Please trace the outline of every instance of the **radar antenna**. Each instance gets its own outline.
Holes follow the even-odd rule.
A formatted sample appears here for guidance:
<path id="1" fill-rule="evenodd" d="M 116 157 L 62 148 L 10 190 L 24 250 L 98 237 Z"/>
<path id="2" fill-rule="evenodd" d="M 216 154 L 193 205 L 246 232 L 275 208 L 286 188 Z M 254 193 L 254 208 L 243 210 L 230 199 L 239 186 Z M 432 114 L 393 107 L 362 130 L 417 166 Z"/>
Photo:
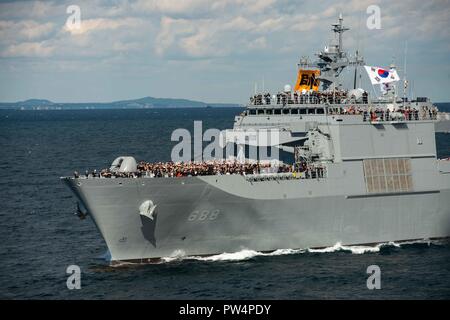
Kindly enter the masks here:
<path id="1" fill-rule="evenodd" d="M 364 65 L 364 59 L 358 52 L 355 58 L 350 59 L 343 47 L 343 38 L 342 36 L 344 32 L 351 29 L 346 27 L 343 24 L 343 18 L 341 13 L 336 24 L 332 24 L 332 30 L 337 36 L 338 40 L 337 44 L 326 46 L 324 50 L 317 53 L 318 60 L 315 64 L 321 71 L 319 78 L 318 78 L 321 82 L 323 90 L 327 90 L 332 84 L 337 83 L 338 88 L 340 86 L 339 81 L 339 76 L 343 70 L 348 66 L 356 66 Z"/>
<path id="2" fill-rule="evenodd" d="M 333 28 L 332 30 L 336 33 L 338 34 L 338 44 L 336 48 L 338 50 L 336 50 L 339 57 L 342 58 L 342 57 L 345 52 L 343 51 L 343 47 L 342 34 L 346 31 L 351 30 L 348 28 L 343 26 L 343 18 L 342 13 L 339 14 L 338 23 L 334 24 L 332 24 Z"/>

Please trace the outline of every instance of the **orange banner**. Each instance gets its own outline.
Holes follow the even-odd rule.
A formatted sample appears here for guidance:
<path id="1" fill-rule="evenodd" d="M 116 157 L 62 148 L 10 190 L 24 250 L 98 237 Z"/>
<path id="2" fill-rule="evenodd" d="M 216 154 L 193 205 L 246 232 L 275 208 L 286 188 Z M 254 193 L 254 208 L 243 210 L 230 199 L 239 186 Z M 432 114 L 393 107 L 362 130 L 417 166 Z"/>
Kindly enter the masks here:
<path id="1" fill-rule="evenodd" d="M 295 91 L 309 90 L 318 91 L 320 82 L 317 78 L 318 78 L 320 74 L 320 70 L 304 70 L 300 69 L 298 72 L 298 76 L 297 81 L 294 88 Z"/>

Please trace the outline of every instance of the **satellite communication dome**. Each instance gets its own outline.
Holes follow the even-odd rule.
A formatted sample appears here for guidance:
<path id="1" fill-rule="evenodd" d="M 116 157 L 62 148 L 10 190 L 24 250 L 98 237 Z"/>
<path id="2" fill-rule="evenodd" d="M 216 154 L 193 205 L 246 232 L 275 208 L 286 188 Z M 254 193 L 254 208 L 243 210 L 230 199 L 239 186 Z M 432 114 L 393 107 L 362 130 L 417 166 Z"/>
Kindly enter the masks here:
<path id="1" fill-rule="evenodd" d="M 284 92 L 290 92 L 291 90 L 291 86 L 288 84 L 287 83 L 284 87 Z"/>
<path id="2" fill-rule="evenodd" d="M 351 98 L 352 96 L 355 100 L 359 100 L 362 96 L 364 92 L 365 91 L 361 88 L 356 88 L 358 89 L 353 89 L 348 92 L 348 96 Z"/>
<path id="3" fill-rule="evenodd" d="M 387 109 L 391 112 L 394 112 L 395 108 L 394 104 L 386 104 Z"/>
<path id="4" fill-rule="evenodd" d="M 120 156 L 122 157 L 117 157 L 113 162 L 110 168 L 111 172 L 136 172 L 137 170 L 137 163 L 134 157 L 128 156 Z"/>

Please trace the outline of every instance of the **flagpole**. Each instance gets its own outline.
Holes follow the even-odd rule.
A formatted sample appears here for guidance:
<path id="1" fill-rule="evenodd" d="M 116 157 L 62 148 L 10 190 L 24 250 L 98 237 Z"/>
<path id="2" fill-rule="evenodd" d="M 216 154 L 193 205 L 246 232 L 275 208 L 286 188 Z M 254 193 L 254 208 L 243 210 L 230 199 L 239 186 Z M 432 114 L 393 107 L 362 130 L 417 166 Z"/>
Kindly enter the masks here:
<path id="1" fill-rule="evenodd" d="M 407 47 L 407 39 L 405 42 L 404 60 L 404 75 L 403 92 L 403 108 L 405 107 L 406 93 L 407 80 L 406 79 L 406 65 Z"/>
<path id="2" fill-rule="evenodd" d="M 376 93 L 375 88 L 373 84 L 371 84 L 374 95 L 377 99 L 378 101 L 378 97 Z"/>

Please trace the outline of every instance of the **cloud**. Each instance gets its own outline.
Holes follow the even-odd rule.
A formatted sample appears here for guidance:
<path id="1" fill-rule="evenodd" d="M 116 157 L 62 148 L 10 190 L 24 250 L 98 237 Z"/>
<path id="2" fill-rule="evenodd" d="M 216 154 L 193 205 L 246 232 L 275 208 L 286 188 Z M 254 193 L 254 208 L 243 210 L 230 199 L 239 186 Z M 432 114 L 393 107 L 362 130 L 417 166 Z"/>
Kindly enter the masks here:
<path id="1" fill-rule="evenodd" d="M 191 35 L 196 31 L 196 26 L 188 20 L 184 19 L 175 19 L 165 16 L 164 15 L 161 19 L 159 31 L 155 41 L 155 53 L 161 56 L 173 45 L 177 43 L 176 41 L 180 36 L 185 35 Z"/>
<path id="2" fill-rule="evenodd" d="M 253 41 L 253 31 L 256 25 L 255 23 L 242 17 L 220 19 L 218 22 L 216 19 L 176 19 L 165 16 L 161 18 L 159 32 L 155 40 L 154 49 L 156 54 L 162 57 L 174 58 L 179 59 L 203 58 L 207 59 L 227 56 L 233 52 L 241 52 L 245 49 L 250 47 L 247 44 Z"/>
<path id="3" fill-rule="evenodd" d="M 321 2 L 310 0 L 177 0 L 123 0 L 33 1 L 0 1 L 0 70 L 7 70 L 11 66 L 26 73 L 31 68 L 40 72 L 49 70 L 62 73 L 75 70 L 87 71 L 94 74 L 132 70 L 139 74 L 140 67 L 151 69 L 161 83 L 174 83 L 173 74 L 188 70 L 192 79 L 201 79 L 206 74 L 220 73 L 218 81 L 222 82 L 239 77 L 240 81 L 254 81 L 255 73 L 267 73 L 274 83 L 284 82 L 295 72 L 297 59 L 303 55 L 313 55 L 316 51 L 335 39 L 330 33 L 331 23 L 335 23 L 338 13 L 343 12 L 345 25 L 352 29 L 344 35 L 344 46 L 352 51 L 358 46 L 366 57 L 368 63 L 384 65 L 390 63 L 393 56 L 402 57 L 405 40 L 408 40 L 408 61 L 419 61 L 425 59 L 434 66 L 449 64 L 450 50 L 450 0 L 432 1 L 413 0 L 407 1 L 377 0 L 337 0 Z M 373 4 L 381 8 L 382 30 L 370 30 L 366 28 L 367 7 Z M 81 10 L 81 29 L 68 28 L 65 24 L 70 14 L 66 13 L 67 6 L 77 4 Z M 193 90 L 198 80 L 193 80 L 185 87 Z M 446 74 L 441 84 L 448 86 L 450 77 Z M 246 85 L 239 86 L 233 82 L 241 92 Z"/>
<path id="4" fill-rule="evenodd" d="M 28 57 L 41 58 L 51 56 L 55 51 L 55 47 L 51 44 L 52 40 L 48 40 L 52 34 L 56 32 L 56 24 L 53 22 L 41 22 L 27 19 L 18 21 L 10 20 L 0 20 L 0 57 L 8 58 L 19 57 Z"/>
<path id="5" fill-rule="evenodd" d="M 9 1 L 11 2 L 0 3 L 1 8 L 0 13 L 0 19 L 43 19 L 47 19 L 55 16 L 65 11 L 65 5 L 59 1 L 58 2 L 52 1 Z"/>
<path id="6" fill-rule="evenodd" d="M 261 32 L 270 32 L 277 31 L 285 27 L 286 26 L 286 22 L 284 17 L 280 17 L 276 18 L 268 18 L 264 20 L 258 24 L 257 29 Z"/>
<path id="7" fill-rule="evenodd" d="M 38 23 L 34 21 L 24 21 L 20 23 L 24 26 L 23 27 L 20 32 L 20 34 L 29 39 L 31 39 L 40 38 L 49 34 L 55 29 L 55 24 L 51 22 L 43 23 Z"/>
<path id="8" fill-rule="evenodd" d="M 135 12 L 143 12 L 151 14 L 157 14 L 174 17 L 175 18 L 188 18 L 192 19 L 197 18 L 201 18 L 207 16 L 211 18 L 229 14 L 236 15 L 240 13 L 247 14 L 256 14 L 261 13 L 271 8 L 276 1 L 274 0 L 222 0 L 218 1 L 204 0 L 178 0 L 175 4 L 173 0 L 137 0 L 130 5 L 131 10 Z"/>
<path id="9" fill-rule="evenodd" d="M 260 34 L 270 34 L 281 30 L 287 26 L 284 17 L 268 17 L 265 15 L 249 14 L 255 12 L 262 11 L 274 2 L 272 1 L 264 1 L 260 4 L 256 5 L 256 2 L 250 0 L 250 4 L 255 4 L 255 8 L 251 7 L 248 2 L 242 2 L 238 0 L 234 0 L 233 3 L 240 3 L 243 7 L 239 15 L 235 15 L 225 12 L 217 16 L 212 12 L 210 17 L 180 18 L 166 15 L 161 18 L 159 27 L 159 31 L 155 40 L 154 47 L 155 53 L 159 56 L 180 59 L 203 58 L 207 59 L 227 56 L 236 54 L 240 55 L 258 48 L 262 48 L 267 46 L 267 39 Z M 224 8 L 232 1 L 225 1 Z"/>
<path id="10" fill-rule="evenodd" d="M 322 25 L 322 20 L 317 17 L 312 17 L 305 15 L 298 15 L 292 20 L 296 22 L 292 24 L 289 28 L 290 30 L 303 32 L 312 30 L 316 27 Z"/>
<path id="11" fill-rule="evenodd" d="M 159 13 L 165 15 L 178 16 L 176 15 L 188 16 L 194 14 L 203 13 L 211 10 L 218 7 L 208 0 L 180 0 L 175 3 L 171 0 L 138 0 L 130 7 L 136 11 L 141 11 L 152 13 Z"/>
<path id="12" fill-rule="evenodd" d="M 236 18 L 230 18 L 229 20 L 225 20 L 223 24 L 220 24 L 220 28 L 221 30 L 242 31 L 250 32 L 254 29 L 255 29 L 256 25 L 255 23 L 246 18 L 241 16 L 237 16 Z"/>
<path id="13" fill-rule="evenodd" d="M 82 19 L 79 28 L 73 27 L 69 24 L 66 24 L 63 29 L 64 31 L 68 32 L 73 35 L 79 35 L 94 32 L 106 30 L 114 30 L 120 28 L 124 29 L 137 27 L 142 24 L 142 20 L 137 18 L 113 19 L 98 18 L 96 19 Z"/>
<path id="14" fill-rule="evenodd" d="M 382 38 L 386 41 L 404 36 L 410 30 L 415 30 L 417 39 L 424 39 L 431 36 L 449 40 L 449 10 L 443 10 L 448 1 L 428 3 L 422 3 L 418 0 L 413 0 L 411 5 L 397 2 L 364 0 L 340 0 L 327 3 L 316 3 L 312 1 L 301 2 L 288 0 L 224 0 L 220 1 L 198 0 L 180 0 L 175 3 L 171 0 L 116 0 L 112 3 L 104 0 L 79 1 L 81 12 L 81 25 L 79 29 L 64 25 L 68 16 L 66 9 L 70 2 L 43 1 L 17 2 L 0 4 L 1 12 L 8 12 L 9 17 L 18 17 L 18 20 L 0 20 L 0 50 L 40 40 L 46 40 L 59 49 L 50 51 L 53 55 L 63 51 L 62 46 L 72 46 L 86 48 L 79 52 L 80 58 L 89 55 L 86 51 L 90 45 L 94 48 L 103 47 L 100 51 L 110 50 L 111 54 L 121 48 L 128 48 L 135 51 L 151 45 L 156 57 L 172 59 L 205 59 L 229 57 L 251 54 L 258 48 L 269 48 L 273 46 L 280 52 L 290 52 L 293 44 L 290 38 L 296 35 L 300 36 L 303 43 L 313 43 L 315 38 L 313 32 L 328 32 L 329 25 L 323 22 L 333 20 L 337 13 L 344 11 L 346 15 L 346 24 L 354 27 L 359 24 L 364 29 L 367 5 L 376 4 L 381 7 L 383 30 L 369 35 L 374 38 Z M 406 12 L 412 19 L 406 19 L 401 16 Z M 351 32 L 347 43 L 354 42 Z M 143 41 L 146 45 L 136 46 L 139 41 Z M 60 18 L 47 20 L 55 15 Z M 71 35 L 72 39 L 67 39 L 65 35 Z M 92 51 L 91 56 L 99 55 Z M 362 32 L 368 34 L 367 29 Z"/>
<path id="15" fill-rule="evenodd" d="M 30 20 L 15 21 L 9 20 L 0 20 L 0 38 L 2 42 L 21 39 L 29 40 L 42 38 L 48 35 L 55 30 L 55 23 L 51 22 L 46 22 L 40 23 L 36 21 Z"/>
<path id="16" fill-rule="evenodd" d="M 260 37 L 253 40 L 248 43 L 248 48 L 253 49 L 263 49 L 267 47 L 267 41 L 265 37 Z"/>
<path id="17" fill-rule="evenodd" d="M 9 58 L 12 57 L 47 57 L 51 55 L 55 48 L 51 46 L 46 46 L 45 43 L 35 42 L 25 42 L 17 45 L 11 45 L 7 47 L 4 51 L 0 53 L 0 56 Z"/>

